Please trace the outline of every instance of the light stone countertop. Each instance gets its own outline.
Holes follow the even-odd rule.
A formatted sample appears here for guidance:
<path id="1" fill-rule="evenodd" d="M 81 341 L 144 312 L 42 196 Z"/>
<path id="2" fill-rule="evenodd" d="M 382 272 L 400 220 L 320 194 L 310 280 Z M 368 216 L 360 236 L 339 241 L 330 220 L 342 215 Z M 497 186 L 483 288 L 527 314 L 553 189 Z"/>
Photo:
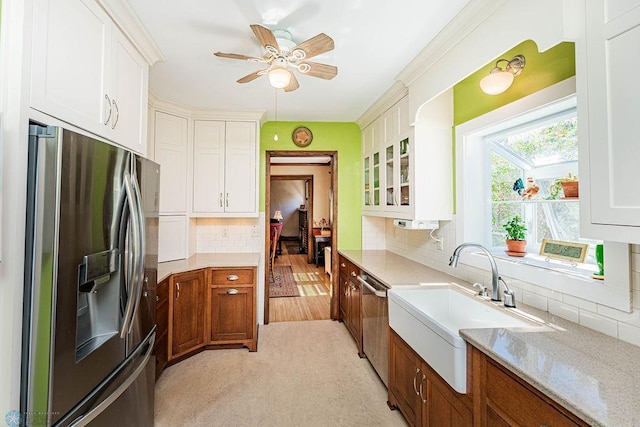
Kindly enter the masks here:
<path id="1" fill-rule="evenodd" d="M 518 302 L 518 309 L 538 318 L 549 327 L 537 331 L 502 328 L 464 329 L 460 331 L 461 337 L 576 415 L 590 425 L 618 427 L 629 426 L 640 426 L 640 348 Z M 468 286 L 469 284 L 448 275 L 387 251 L 368 251 L 347 250 L 338 252 L 390 287 L 423 283 L 453 282 Z"/>
<path id="2" fill-rule="evenodd" d="M 170 275 L 173 274 L 210 267 L 257 267 L 260 262 L 260 253 L 198 253 L 187 259 L 158 263 L 158 268 L 157 281 L 160 282 Z"/>

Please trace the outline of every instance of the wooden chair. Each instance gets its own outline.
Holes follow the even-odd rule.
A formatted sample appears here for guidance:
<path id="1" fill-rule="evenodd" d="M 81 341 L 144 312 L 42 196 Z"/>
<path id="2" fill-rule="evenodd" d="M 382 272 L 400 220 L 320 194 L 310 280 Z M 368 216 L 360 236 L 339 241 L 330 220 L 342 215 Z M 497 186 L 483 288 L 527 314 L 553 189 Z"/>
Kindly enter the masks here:
<path id="1" fill-rule="evenodd" d="M 278 242 L 281 234 L 283 223 L 272 223 L 270 229 L 271 229 L 270 238 L 271 243 L 270 256 L 270 265 L 271 277 L 272 281 L 280 280 L 278 276 L 277 278 L 274 273 L 274 264 L 278 246 Z"/>

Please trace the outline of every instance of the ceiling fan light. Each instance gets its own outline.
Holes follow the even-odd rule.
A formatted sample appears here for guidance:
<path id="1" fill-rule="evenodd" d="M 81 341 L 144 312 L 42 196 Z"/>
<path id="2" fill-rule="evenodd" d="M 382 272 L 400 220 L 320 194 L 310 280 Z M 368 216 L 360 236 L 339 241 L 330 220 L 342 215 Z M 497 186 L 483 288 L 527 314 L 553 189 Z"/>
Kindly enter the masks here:
<path id="1" fill-rule="evenodd" d="M 512 84 L 514 79 L 514 75 L 510 72 L 506 71 L 502 71 L 499 67 L 495 67 L 490 74 L 481 79 L 480 84 L 481 90 L 485 93 L 491 95 L 496 95 L 501 93 L 507 90 Z"/>
<path id="2" fill-rule="evenodd" d="M 275 88 L 283 88 L 289 85 L 291 78 L 291 73 L 287 70 L 283 68 L 273 68 L 268 72 L 268 76 L 270 84 Z"/>

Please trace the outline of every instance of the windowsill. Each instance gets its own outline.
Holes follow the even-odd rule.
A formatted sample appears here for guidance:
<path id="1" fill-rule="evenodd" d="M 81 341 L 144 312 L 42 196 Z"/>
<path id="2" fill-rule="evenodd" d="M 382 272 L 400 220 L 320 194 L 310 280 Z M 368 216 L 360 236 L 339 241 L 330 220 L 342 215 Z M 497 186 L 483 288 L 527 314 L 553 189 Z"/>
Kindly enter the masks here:
<path id="1" fill-rule="evenodd" d="M 564 293 L 584 299 L 592 291 L 601 292 L 604 286 L 604 281 L 591 278 L 592 272 L 571 267 L 570 265 L 564 265 L 555 261 L 546 262 L 544 257 L 528 253 L 525 257 L 510 257 L 505 254 L 494 251 L 493 253 L 500 275 L 509 279 L 514 279 L 532 284 L 556 292 Z M 489 271 L 490 265 L 484 253 L 468 251 L 461 254 L 460 262 L 482 270 Z M 514 283 L 515 288 L 519 286 Z"/>
<path id="2" fill-rule="evenodd" d="M 537 254 L 528 253 L 523 257 L 515 257 L 507 255 L 503 251 L 495 250 L 491 253 L 497 260 L 535 267 L 570 276 L 580 279 L 588 279 L 597 282 L 601 281 L 597 279 L 593 279 L 592 275 L 597 272 L 597 267 L 593 265 L 581 263 L 570 263 L 548 258 Z"/>

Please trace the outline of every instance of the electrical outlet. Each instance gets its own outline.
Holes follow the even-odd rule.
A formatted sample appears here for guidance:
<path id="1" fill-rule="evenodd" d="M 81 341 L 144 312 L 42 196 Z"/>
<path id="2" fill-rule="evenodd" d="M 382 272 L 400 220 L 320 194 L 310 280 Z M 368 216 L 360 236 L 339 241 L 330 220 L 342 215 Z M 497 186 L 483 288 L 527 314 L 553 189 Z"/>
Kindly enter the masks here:
<path id="1" fill-rule="evenodd" d="M 222 227 L 222 237 L 228 237 L 229 233 L 228 232 L 228 227 Z"/>
<path id="2" fill-rule="evenodd" d="M 252 225 L 251 228 L 251 236 L 256 237 L 258 237 L 259 236 L 258 229 L 257 225 Z"/>

